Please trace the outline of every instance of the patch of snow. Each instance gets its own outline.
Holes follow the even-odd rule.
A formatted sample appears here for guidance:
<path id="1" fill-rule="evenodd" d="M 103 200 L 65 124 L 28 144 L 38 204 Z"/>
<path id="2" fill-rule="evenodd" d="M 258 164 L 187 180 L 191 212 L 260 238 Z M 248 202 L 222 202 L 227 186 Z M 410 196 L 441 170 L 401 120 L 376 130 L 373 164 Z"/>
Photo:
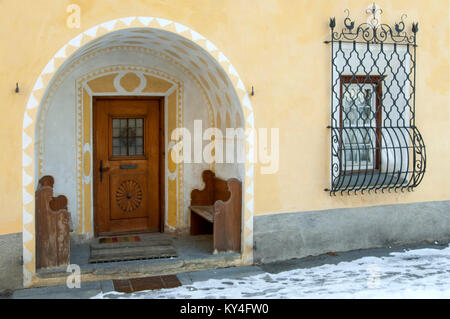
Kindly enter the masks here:
<path id="1" fill-rule="evenodd" d="M 144 299 L 148 298 L 205 299 L 211 298 L 236 299 L 266 298 L 271 299 L 296 298 L 404 298 L 450 298 L 450 245 L 444 249 L 428 249 L 409 250 L 393 253 L 385 257 L 366 257 L 348 262 L 342 262 L 336 265 L 328 264 L 312 268 L 293 270 L 276 274 L 267 273 L 238 279 L 209 280 L 195 283 L 177 288 L 154 291 L 147 291 L 128 294 L 113 292 L 98 295 L 93 298 L 127 298 Z"/>

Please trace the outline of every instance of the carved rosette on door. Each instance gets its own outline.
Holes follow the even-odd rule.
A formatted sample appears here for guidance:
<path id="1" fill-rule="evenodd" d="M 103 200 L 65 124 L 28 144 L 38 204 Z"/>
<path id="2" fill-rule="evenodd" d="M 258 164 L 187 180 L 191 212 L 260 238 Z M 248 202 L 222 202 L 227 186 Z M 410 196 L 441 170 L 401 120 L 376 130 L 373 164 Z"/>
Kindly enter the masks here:
<path id="1" fill-rule="evenodd" d="M 123 212 L 127 213 L 131 213 L 135 211 L 135 210 L 139 208 L 142 202 L 142 195 L 143 197 L 142 189 L 136 181 L 132 180 L 129 180 L 122 183 L 118 188 L 116 192 L 116 201 L 118 206 Z"/>

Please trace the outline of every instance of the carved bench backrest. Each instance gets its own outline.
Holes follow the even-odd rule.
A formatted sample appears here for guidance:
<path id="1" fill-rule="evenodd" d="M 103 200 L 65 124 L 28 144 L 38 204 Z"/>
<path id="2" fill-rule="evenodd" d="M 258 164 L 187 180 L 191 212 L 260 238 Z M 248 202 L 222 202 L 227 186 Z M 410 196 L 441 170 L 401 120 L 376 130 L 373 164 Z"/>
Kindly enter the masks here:
<path id="1" fill-rule="evenodd" d="M 68 202 L 66 196 L 53 197 L 53 191 L 54 179 L 50 176 L 46 176 L 40 179 L 36 195 L 36 265 L 38 269 L 43 268 L 56 268 L 63 267 L 69 264 L 70 254 L 70 234 L 71 218 L 70 214 L 67 210 L 67 206 Z"/>
<path id="2" fill-rule="evenodd" d="M 203 190 L 194 190 L 191 194 L 191 206 L 214 206 L 214 221 L 213 225 L 214 249 L 219 252 L 226 251 L 234 251 L 238 252 L 241 250 L 242 204 L 242 183 L 236 179 L 230 179 L 226 181 L 216 178 L 214 173 L 210 171 L 204 171 L 202 175 L 205 186 Z M 194 233 L 197 232 L 198 225 L 196 224 Z"/>
<path id="3" fill-rule="evenodd" d="M 230 198 L 231 194 L 228 188 L 227 182 L 223 180 L 216 177 L 212 171 L 207 170 L 202 173 L 202 178 L 204 182 L 205 186 L 202 190 L 193 190 L 191 194 L 191 206 L 212 206 L 217 201 L 221 200 L 226 201 Z"/>

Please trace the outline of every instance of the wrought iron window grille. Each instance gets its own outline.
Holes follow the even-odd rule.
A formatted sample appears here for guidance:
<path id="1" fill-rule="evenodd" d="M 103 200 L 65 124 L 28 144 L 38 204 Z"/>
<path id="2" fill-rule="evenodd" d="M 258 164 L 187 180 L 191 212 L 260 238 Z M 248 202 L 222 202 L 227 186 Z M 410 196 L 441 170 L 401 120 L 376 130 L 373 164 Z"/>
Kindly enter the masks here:
<path id="1" fill-rule="evenodd" d="M 392 27 L 381 23 L 377 17 L 383 12 L 374 5 L 370 11 L 372 16 L 368 22 L 355 26 L 355 21 L 350 19 L 350 12 L 346 10 L 347 16 L 344 20 L 344 28 L 340 31 L 335 31 L 336 25 L 335 17 L 330 19 L 331 39 L 324 42 L 331 45 L 331 125 L 329 126 L 331 138 L 331 188 L 324 189 L 332 196 L 350 194 L 392 191 L 399 192 L 412 191 L 422 182 L 426 168 L 426 151 L 424 141 L 415 123 L 416 63 L 416 37 L 418 30 L 418 23 L 412 23 L 411 34 L 405 31 L 405 15 Z"/>

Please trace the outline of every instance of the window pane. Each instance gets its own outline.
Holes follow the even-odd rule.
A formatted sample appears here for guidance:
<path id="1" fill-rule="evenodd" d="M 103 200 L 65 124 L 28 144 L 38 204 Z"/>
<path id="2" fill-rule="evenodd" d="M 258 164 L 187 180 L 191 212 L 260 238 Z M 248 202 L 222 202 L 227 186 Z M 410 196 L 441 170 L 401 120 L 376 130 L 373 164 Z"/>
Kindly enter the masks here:
<path id="1" fill-rule="evenodd" d="M 113 147 L 120 147 L 120 138 L 113 138 Z"/>
<path id="2" fill-rule="evenodd" d="M 143 155 L 143 118 L 128 118 L 126 119 L 113 119 L 112 124 L 113 122 L 112 142 L 113 156 L 130 156 Z"/>
<path id="3" fill-rule="evenodd" d="M 123 145 L 122 144 L 121 149 L 120 155 L 122 156 L 126 156 L 128 155 L 127 152 L 127 147 Z"/>
<path id="4" fill-rule="evenodd" d="M 141 155 L 145 154 L 143 152 L 143 146 L 136 146 L 136 155 Z"/>
<path id="5" fill-rule="evenodd" d="M 344 158 L 343 161 L 344 170 L 373 169 L 373 156 L 376 145 L 376 102 L 375 85 L 371 84 L 357 83 L 343 84 L 342 101 L 342 122 L 344 127 L 342 137 Z"/>
<path id="6" fill-rule="evenodd" d="M 127 155 L 134 156 L 136 155 L 136 149 L 135 145 L 129 145 L 129 154 Z"/>

